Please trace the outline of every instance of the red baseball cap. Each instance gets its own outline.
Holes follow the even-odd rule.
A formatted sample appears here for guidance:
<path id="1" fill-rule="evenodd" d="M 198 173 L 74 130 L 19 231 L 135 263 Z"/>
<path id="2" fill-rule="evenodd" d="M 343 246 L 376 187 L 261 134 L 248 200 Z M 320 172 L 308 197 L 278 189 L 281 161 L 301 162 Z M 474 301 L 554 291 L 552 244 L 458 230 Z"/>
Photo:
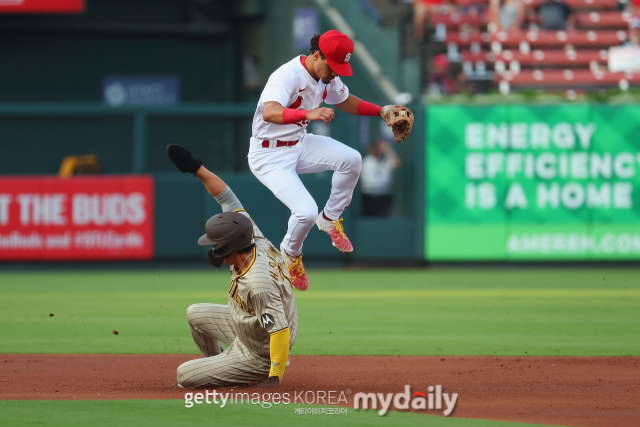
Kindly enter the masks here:
<path id="1" fill-rule="evenodd" d="M 349 62 L 354 50 L 354 43 L 344 34 L 336 30 L 329 30 L 322 35 L 319 40 L 319 45 L 320 49 L 326 58 L 328 64 L 333 71 L 340 76 L 351 76 L 353 73 Z"/>
<path id="2" fill-rule="evenodd" d="M 448 66 L 449 64 L 449 60 L 446 54 L 439 54 L 434 57 L 434 64 L 442 66 Z"/>

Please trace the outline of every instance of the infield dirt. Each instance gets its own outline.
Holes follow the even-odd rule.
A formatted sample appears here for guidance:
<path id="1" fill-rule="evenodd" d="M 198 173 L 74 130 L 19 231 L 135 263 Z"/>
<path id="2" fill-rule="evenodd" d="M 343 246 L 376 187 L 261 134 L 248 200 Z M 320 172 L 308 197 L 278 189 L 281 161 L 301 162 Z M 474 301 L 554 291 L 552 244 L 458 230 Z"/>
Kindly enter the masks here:
<path id="1" fill-rule="evenodd" d="M 353 407 L 353 395 L 358 392 L 401 393 L 407 384 L 414 390 L 426 392 L 429 385 L 442 385 L 446 393 L 459 393 L 458 404 L 452 416 L 459 417 L 576 426 L 634 426 L 640 419 L 640 357 L 536 357 L 380 356 L 294 356 L 278 393 L 308 391 L 345 391 L 348 402 L 345 406 Z M 75 400 L 86 399 L 183 399 L 186 391 L 177 387 L 175 372 L 180 363 L 198 357 L 194 355 L 75 355 L 53 354 L 0 354 L 0 399 L 40 400 L 47 399 Z M 435 415 L 443 412 L 426 410 L 421 412 Z"/>

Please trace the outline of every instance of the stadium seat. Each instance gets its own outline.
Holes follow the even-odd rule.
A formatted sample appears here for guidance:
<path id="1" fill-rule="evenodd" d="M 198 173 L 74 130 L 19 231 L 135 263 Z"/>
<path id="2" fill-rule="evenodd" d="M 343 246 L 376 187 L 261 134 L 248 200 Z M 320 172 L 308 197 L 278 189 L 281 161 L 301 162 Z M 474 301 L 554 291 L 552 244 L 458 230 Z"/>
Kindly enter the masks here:
<path id="1" fill-rule="evenodd" d="M 607 9 L 611 10 L 616 8 L 618 4 L 618 0 L 564 0 L 565 3 L 573 9 Z M 538 6 L 548 0 L 524 0 L 525 5 Z"/>
<path id="2" fill-rule="evenodd" d="M 452 43 L 458 46 L 468 46 L 473 43 L 488 44 L 490 40 L 489 33 L 476 33 L 472 34 L 466 33 L 448 33 L 443 41 L 448 44 Z"/>
<path id="3" fill-rule="evenodd" d="M 523 71 L 517 74 L 509 72 L 494 75 L 494 81 L 497 83 L 504 81 L 508 82 L 511 86 L 530 87 L 557 87 L 555 88 L 566 87 L 574 88 L 583 87 L 599 87 L 614 86 L 628 84 L 636 84 L 640 83 L 640 74 L 626 73 L 611 73 L 606 71 L 576 70 L 567 69 L 563 70 L 552 69 L 554 70 L 529 70 Z"/>
<path id="4" fill-rule="evenodd" d="M 489 52 L 471 53 L 473 52 L 462 52 L 462 61 L 469 61 L 475 63 L 479 61 L 483 61 L 490 63 L 501 61 L 506 64 L 510 64 L 514 61 L 518 63 L 520 67 L 544 66 L 545 67 L 589 67 L 594 61 L 599 64 L 607 64 L 608 50 L 603 49 L 601 50 L 535 50 L 526 54 L 518 51 L 505 50 L 496 54 Z"/>
<path id="5" fill-rule="evenodd" d="M 600 29 L 604 28 L 611 29 L 627 29 L 629 20 L 634 16 L 631 12 L 609 11 L 604 11 L 598 12 L 594 11 L 576 12 L 576 19 L 579 27 L 585 29 Z"/>
<path id="6" fill-rule="evenodd" d="M 481 18 L 477 16 L 473 16 L 455 13 L 450 14 L 432 14 L 430 17 L 430 21 L 433 26 L 440 24 L 444 25 L 448 28 L 457 28 L 464 24 L 468 24 L 472 27 L 479 27 L 481 23 Z"/>
<path id="7" fill-rule="evenodd" d="M 575 10 L 578 30 L 560 31 L 531 30 L 519 32 L 479 32 L 459 31 L 467 25 L 476 29 L 484 28 L 488 21 L 487 15 L 473 17 L 455 14 L 435 14 L 431 16 L 431 21 L 437 29 L 434 39 L 446 43 L 449 57 L 455 61 L 460 60 L 467 75 L 475 73 L 474 69 L 487 70 L 486 75 L 503 86 L 518 88 L 534 87 L 555 89 L 621 86 L 626 87 L 640 83 L 640 75 L 603 71 L 608 61 L 608 47 L 622 45 L 628 38 L 629 20 L 635 15 L 631 12 L 616 10 L 619 0 L 566 0 L 567 4 Z M 526 4 L 534 6 L 542 4 L 545 0 L 524 0 Z"/>
<path id="8" fill-rule="evenodd" d="M 551 48 L 561 48 L 568 45 L 576 47 L 608 47 L 622 44 L 627 38 L 627 32 L 622 30 L 616 31 L 596 31 L 590 30 L 588 31 L 530 31 L 514 33 L 509 33 L 500 31 L 490 35 L 489 37 L 493 50 L 499 50 L 503 47 L 511 47 L 520 46 L 522 42 L 530 47 Z"/>
<path id="9" fill-rule="evenodd" d="M 462 62 L 466 61 L 473 62 L 483 61 L 488 63 L 492 63 L 495 59 L 495 55 L 491 52 L 486 51 L 476 52 L 465 51 L 460 53 L 461 57 L 460 58 Z"/>

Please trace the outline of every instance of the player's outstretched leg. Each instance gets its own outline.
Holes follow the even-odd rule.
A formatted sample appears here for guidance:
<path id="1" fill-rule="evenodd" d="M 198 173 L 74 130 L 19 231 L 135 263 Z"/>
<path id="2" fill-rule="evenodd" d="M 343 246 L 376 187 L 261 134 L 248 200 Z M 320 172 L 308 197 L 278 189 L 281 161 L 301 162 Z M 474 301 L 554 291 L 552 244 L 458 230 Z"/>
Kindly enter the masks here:
<path id="1" fill-rule="evenodd" d="M 331 238 L 333 246 L 343 253 L 349 253 L 353 252 L 353 247 L 346 235 L 343 227 L 341 215 L 350 202 L 362 168 L 362 158 L 359 152 L 331 138 L 323 136 L 308 134 L 305 138 L 302 152 L 298 160 L 296 170 L 299 174 L 314 173 L 326 170 L 333 170 L 331 194 L 323 210 L 316 218 L 315 222 L 319 229 L 329 234 Z"/>
<path id="2" fill-rule="evenodd" d="M 187 389 L 229 387 L 246 386 L 267 379 L 269 375 L 270 365 L 270 359 L 256 355 L 236 339 L 232 343 L 227 350 L 215 356 L 195 359 L 185 362 L 177 368 L 177 381 L 180 386 Z"/>
<path id="3" fill-rule="evenodd" d="M 333 246 L 343 253 L 350 253 L 353 251 L 353 247 L 350 241 L 346 235 L 342 224 L 343 218 L 339 218 L 338 220 L 331 220 L 326 218 L 324 212 L 320 212 L 316 220 L 316 223 L 320 231 L 325 231 L 331 238 Z"/>
<path id="4" fill-rule="evenodd" d="M 302 263 L 302 253 L 297 257 L 292 257 L 287 254 L 284 248 L 284 243 L 281 243 L 280 247 L 280 251 L 285 261 L 293 286 L 300 291 L 304 291 L 308 289 L 309 285 L 309 280 L 307 276 L 306 272 Z"/>

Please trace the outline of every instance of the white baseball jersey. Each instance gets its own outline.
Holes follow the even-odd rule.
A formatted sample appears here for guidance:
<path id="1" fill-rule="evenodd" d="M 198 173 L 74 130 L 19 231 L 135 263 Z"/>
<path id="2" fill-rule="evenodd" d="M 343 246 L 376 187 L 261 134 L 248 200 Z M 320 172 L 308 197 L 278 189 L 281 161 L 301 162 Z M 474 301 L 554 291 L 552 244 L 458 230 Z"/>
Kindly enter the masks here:
<path id="1" fill-rule="evenodd" d="M 327 104 L 339 104 L 345 101 L 349 95 L 349 90 L 338 76 L 327 85 L 320 80 L 316 81 L 302 64 L 302 59 L 307 57 L 297 56 L 279 68 L 271 74 L 259 100 L 253 121 L 251 144 L 260 145 L 263 140 L 293 141 L 302 139 L 306 131 L 309 121 L 303 120 L 297 123 L 285 125 L 269 123 L 263 120 L 263 110 L 266 102 L 274 101 L 287 108 L 306 110 L 312 110 L 321 106 L 323 102 Z"/>

